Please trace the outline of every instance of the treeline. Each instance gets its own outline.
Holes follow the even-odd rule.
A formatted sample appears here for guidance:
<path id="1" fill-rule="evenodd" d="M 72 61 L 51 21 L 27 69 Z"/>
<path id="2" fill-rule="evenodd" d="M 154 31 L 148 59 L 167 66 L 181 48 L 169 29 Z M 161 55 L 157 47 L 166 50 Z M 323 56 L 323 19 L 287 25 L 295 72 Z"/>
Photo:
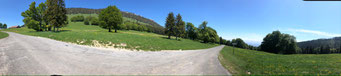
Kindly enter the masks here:
<path id="1" fill-rule="evenodd" d="M 224 44 L 228 46 L 232 46 L 240 48 L 254 50 L 258 50 L 258 47 L 257 47 L 250 45 L 249 45 L 246 43 L 240 38 L 232 39 L 231 41 L 229 40 L 222 39 L 220 36 L 220 42 L 221 40 L 220 44 Z M 235 45 L 232 44 L 235 43 Z"/>
<path id="2" fill-rule="evenodd" d="M 341 46 L 337 47 L 339 48 L 333 48 L 327 45 L 325 46 L 316 47 L 308 46 L 304 48 L 302 48 L 301 54 L 328 54 L 337 53 L 341 53 L 341 48 L 340 50 Z"/>
<path id="3" fill-rule="evenodd" d="M 7 24 L 4 24 L 0 23 L 0 29 L 7 29 Z"/>
<path id="4" fill-rule="evenodd" d="M 165 33 L 168 37 L 168 39 L 171 39 L 171 36 L 175 36 L 177 41 L 179 37 L 182 38 L 188 38 L 194 40 L 198 40 L 204 43 L 209 43 L 207 42 L 215 43 L 219 40 L 219 36 L 217 34 L 216 30 L 215 30 L 212 28 L 207 26 L 207 22 L 205 21 L 197 28 L 198 27 L 194 27 L 194 25 L 192 23 L 188 22 L 187 23 L 183 21 L 181 15 L 179 14 L 175 17 L 173 13 L 169 13 L 166 19 L 165 28 Z"/>
<path id="5" fill-rule="evenodd" d="M 120 30 L 132 30 L 141 31 L 150 32 L 154 33 L 163 32 L 163 29 L 161 28 L 154 27 L 147 24 L 143 24 L 138 22 L 135 22 L 127 20 L 128 21 L 125 21 L 121 24 L 117 26 L 117 29 Z M 89 16 L 85 17 L 82 15 L 78 15 L 76 16 L 75 16 L 71 18 L 71 22 L 84 22 L 85 25 L 99 25 L 100 23 L 100 22 L 97 16 Z M 157 29 L 162 29 L 160 30 L 155 30 Z"/>
<path id="6" fill-rule="evenodd" d="M 166 18 L 165 29 L 165 33 L 168 37 L 170 40 L 173 35 L 177 41 L 179 37 L 180 38 L 185 38 L 198 41 L 204 43 L 214 43 L 224 45 L 232 46 L 240 48 L 255 50 L 258 48 L 247 44 L 240 38 L 232 39 L 232 41 L 224 39 L 221 37 L 219 37 L 216 30 L 212 28 L 207 25 L 209 23 L 206 21 L 202 22 L 198 27 L 196 27 L 190 22 L 186 22 L 182 20 L 182 16 L 179 14 L 178 14 L 175 16 L 171 11 Z M 234 44 L 236 45 L 233 45 Z"/>
<path id="7" fill-rule="evenodd" d="M 298 46 L 302 49 L 302 53 L 305 54 L 324 54 L 337 53 L 341 53 L 341 37 L 333 37 L 335 38 L 327 39 L 321 39 L 308 41 L 300 42 L 299 41 Z"/>
<path id="8" fill-rule="evenodd" d="M 125 17 L 137 20 L 139 22 L 145 23 L 149 25 L 145 25 L 146 27 L 150 27 L 149 29 L 155 33 L 160 34 L 164 34 L 163 29 L 165 28 L 163 27 L 155 22 L 155 21 L 152 20 L 144 17 L 142 16 L 127 12 L 120 11 L 123 17 Z M 80 8 L 67 8 L 68 12 L 67 10 L 67 14 L 94 14 L 94 13 L 98 14 L 104 9 L 96 9 Z M 138 25 L 140 25 L 139 23 Z"/>
<path id="9" fill-rule="evenodd" d="M 40 3 L 37 8 L 35 2 L 33 2 L 29 5 L 29 9 L 24 12 L 21 14 L 24 18 L 23 22 L 25 23 L 24 26 L 26 26 L 30 29 L 33 29 L 37 31 L 52 31 L 52 27 L 53 29 L 53 31 L 57 31 L 58 33 L 59 29 L 60 28 L 65 27 L 68 23 L 66 13 L 65 3 L 64 0 L 47 0 L 46 3 Z M 57 27 L 57 30 L 56 29 Z"/>

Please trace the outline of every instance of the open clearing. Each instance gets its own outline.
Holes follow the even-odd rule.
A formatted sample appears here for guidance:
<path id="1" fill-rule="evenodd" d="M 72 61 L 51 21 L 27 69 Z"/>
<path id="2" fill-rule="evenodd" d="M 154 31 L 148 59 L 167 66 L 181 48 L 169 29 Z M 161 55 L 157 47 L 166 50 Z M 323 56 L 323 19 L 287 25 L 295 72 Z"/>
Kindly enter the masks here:
<path id="1" fill-rule="evenodd" d="M 208 49 L 198 50 L 176 51 L 160 51 L 156 52 L 146 51 L 135 51 L 113 50 L 102 48 L 96 48 L 85 46 L 72 44 L 54 40 L 46 38 L 39 37 L 29 36 L 8 32 L 10 36 L 8 38 L 0 39 L 0 75 L 19 75 L 50 75 L 54 74 L 71 75 L 88 75 L 86 74 L 95 75 L 110 75 L 115 74 L 124 75 L 128 74 L 131 75 L 139 74 L 148 75 L 152 74 L 155 75 L 165 74 L 186 75 L 190 74 L 191 75 L 223 75 L 230 74 L 223 67 L 219 62 L 218 57 L 219 51 L 225 46 L 220 46 Z"/>
<path id="2" fill-rule="evenodd" d="M 235 48 L 235 51 L 233 55 L 232 47 L 225 46 L 223 49 L 220 53 L 219 58 L 222 64 L 233 74 L 238 74 L 236 75 L 242 74 L 242 75 L 246 74 L 263 75 L 318 75 L 316 74 L 325 75 L 340 75 L 341 73 L 341 54 L 299 54 L 287 55 L 283 55 L 268 53 L 260 51 L 250 50 Z"/>

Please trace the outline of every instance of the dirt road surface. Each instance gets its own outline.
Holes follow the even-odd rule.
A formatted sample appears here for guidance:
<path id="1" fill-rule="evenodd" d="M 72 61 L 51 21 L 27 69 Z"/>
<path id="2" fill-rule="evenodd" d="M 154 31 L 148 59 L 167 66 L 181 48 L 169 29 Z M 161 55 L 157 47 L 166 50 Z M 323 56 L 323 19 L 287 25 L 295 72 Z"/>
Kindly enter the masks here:
<path id="1" fill-rule="evenodd" d="M 218 59 L 219 51 L 225 46 L 220 46 L 208 49 L 196 50 L 174 51 L 161 51 L 157 52 L 137 51 L 123 51 L 90 47 L 72 44 L 54 40 L 46 38 L 23 35 L 10 32 L 6 32 L 9 33 L 9 37 L 0 40 L 0 75 L 27 75 L 53 75 L 51 74 L 63 75 L 113 75 L 117 74 L 122 75 L 158 75 L 162 74 L 177 75 L 229 75 L 230 73 L 222 67 Z"/>

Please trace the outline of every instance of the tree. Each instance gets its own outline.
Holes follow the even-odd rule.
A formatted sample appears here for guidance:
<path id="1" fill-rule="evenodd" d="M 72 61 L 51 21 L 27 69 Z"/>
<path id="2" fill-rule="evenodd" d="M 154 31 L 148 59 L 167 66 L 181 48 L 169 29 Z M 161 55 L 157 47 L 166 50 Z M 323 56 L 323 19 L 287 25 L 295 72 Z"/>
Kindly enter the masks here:
<path id="1" fill-rule="evenodd" d="M 89 16 L 84 19 L 84 24 L 87 25 L 92 25 L 92 20 L 96 17 Z"/>
<path id="2" fill-rule="evenodd" d="M 36 8 L 37 14 L 37 21 L 39 21 L 39 31 L 43 31 L 43 27 L 42 26 L 43 22 L 47 22 L 45 21 L 44 21 L 46 17 L 45 16 L 46 8 L 47 10 L 45 3 L 40 3 L 38 7 Z"/>
<path id="3" fill-rule="evenodd" d="M 248 47 L 248 45 L 240 38 L 235 38 L 237 39 L 233 39 L 232 42 L 232 43 L 236 43 L 238 45 L 235 45 L 235 47 L 247 49 Z"/>
<path id="4" fill-rule="evenodd" d="M 227 40 L 225 44 L 225 45 L 230 46 L 232 45 L 231 41 L 229 40 Z"/>
<path id="5" fill-rule="evenodd" d="M 4 24 L 0 23 L 0 29 L 4 26 L 2 25 Z"/>
<path id="6" fill-rule="evenodd" d="M 71 18 L 71 22 L 82 22 L 86 20 L 88 18 L 85 18 L 85 20 L 83 15 L 79 15 L 75 16 Z M 87 16 L 90 17 L 92 16 Z"/>
<path id="7" fill-rule="evenodd" d="M 217 43 L 218 43 L 219 39 L 219 35 L 218 37 L 216 30 L 212 29 L 214 28 L 208 27 L 207 28 L 208 36 L 207 40 L 208 38 L 208 42 Z"/>
<path id="8" fill-rule="evenodd" d="M 25 26 L 26 26 L 30 29 L 35 29 L 33 30 L 39 31 L 39 25 L 38 27 L 39 23 L 39 22 L 34 20 L 30 17 L 24 19 Z"/>
<path id="9" fill-rule="evenodd" d="M 185 23 L 182 19 L 181 15 L 179 13 L 176 17 L 176 24 L 175 29 L 176 27 L 175 31 L 176 35 L 175 34 L 176 37 L 176 41 L 177 39 L 177 38 L 182 36 L 185 32 Z"/>
<path id="10" fill-rule="evenodd" d="M 2 27 L 3 29 L 7 29 L 7 24 L 3 24 Z"/>
<path id="11" fill-rule="evenodd" d="M 33 2 L 29 5 L 29 9 L 24 12 L 23 11 L 21 15 L 24 17 L 23 23 L 24 22 L 26 26 L 28 26 L 29 29 L 33 29 L 37 31 L 40 31 L 39 22 L 37 25 L 36 23 L 39 19 L 37 10 L 36 9 L 35 4 L 37 3 Z"/>
<path id="12" fill-rule="evenodd" d="M 121 13 L 119 9 L 115 6 L 108 6 L 107 8 L 103 9 L 99 15 L 99 20 L 105 22 L 105 25 L 100 26 L 103 28 L 109 29 L 109 32 L 113 32 L 111 30 L 112 28 L 115 29 L 115 33 L 118 31 L 116 30 L 120 28 L 118 26 L 122 24 L 123 22 L 122 14 Z"/>
<path id="13" fill-rule="evenodd" d="M 56 31 L 55 29 L 56 27 L 58 32 L 59 30 L 59 28 L 64 27 L 66 26 L 68 22 L 67 21 L 67 17 L 66 13 L 67 13 L 65 6 L 65 4 L 64 0 L 47 0 L 46 2 L 47 8 L 46 12 L 48 23 L 49 21 L 49 24 L 53 26 L 54 30 L 55 31 Z"/>
<path id="14" fill-rule="evenodd" d="M 207 43 L 209 41 L 208 37 L 209 39 L 209 35 L 207 27 L 207 23 L 205 20 L 198 28 L 200 31 L 199 38 L 205 43 Z"/>
<path id="15" fill-rule="evenodd" d="M 221 36 L 219 39 L 219 42 L 220 40 L 219 44 L 223 44 L 223 40 Z"/>
<path id="16" fill-rule="evenodd" d="M 165 28 L 165 34 L 168 35 L 168 38 L 169 40 L 174 33 L 175 25 L 175 20 L 173 12 L 170 12 L 167 17 L 166 19 Z"/>
<path id="17" fill-rule="evenodd" d="M 264 38 L 262 43 L 260 47 L 262 51 L 264 51 L 272 53 L 289 54 L 293 54 L 297 53 L 298 50 L 299 52 L 299 48 L 298 48 L 296 43 L 296 39 L 295 37 L 288 34 L 283 34 L 279 31 L 273 31 L 273 32 L 269 34 Z"/>
<path id="18" fill-rule="evenodd" d="M 196 39 L 198 34 L 197 33 L 197 28 L 195 27 L 194 26 L 192 23 L 188 22 L 186 26 L 186 31 L 187 37 L 193 40 L 195 40 Z"/>

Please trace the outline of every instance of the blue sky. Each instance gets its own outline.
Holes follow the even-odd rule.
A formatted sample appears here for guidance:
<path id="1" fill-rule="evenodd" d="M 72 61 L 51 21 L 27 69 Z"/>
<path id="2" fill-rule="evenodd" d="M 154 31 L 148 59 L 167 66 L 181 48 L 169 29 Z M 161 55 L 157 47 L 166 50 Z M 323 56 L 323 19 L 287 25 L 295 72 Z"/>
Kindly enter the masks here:
<path id="1" fill-rule="evenodd" d="M 303 41 L 321 38 L 329 38 L 339 36 L 341 36 L 341 1 L 309 1 L 309 2 L 301 0 L 66 0 L 66 7 L 99 8 L 104 8 L 110 5 L 115 5 L 123 11 L 131 12 L 151 19 L 163 26 L 165 23 L 165 18 L 169 12 L 180 13 L 185 21 L 194 23 L 197 26 L 204 21 L 208 21 L 208 26 L 212 27 L 217 30 L 219 35 L 226 39 L 241 38 L 246 42 L 253 45 L 258 45 L 267 34 L 275 30 L 279 30 L 282 32 L 293 35 L 297 38 L 297 41 Z M 20 14 L 27 9 L 29 4 L 34 1 L 40 3 L 46 0 L 0 0 L 0 22 L 8 24 L 9 26 L 16 25 L 21 25 L 23 24 L 21 15 Z"/>

